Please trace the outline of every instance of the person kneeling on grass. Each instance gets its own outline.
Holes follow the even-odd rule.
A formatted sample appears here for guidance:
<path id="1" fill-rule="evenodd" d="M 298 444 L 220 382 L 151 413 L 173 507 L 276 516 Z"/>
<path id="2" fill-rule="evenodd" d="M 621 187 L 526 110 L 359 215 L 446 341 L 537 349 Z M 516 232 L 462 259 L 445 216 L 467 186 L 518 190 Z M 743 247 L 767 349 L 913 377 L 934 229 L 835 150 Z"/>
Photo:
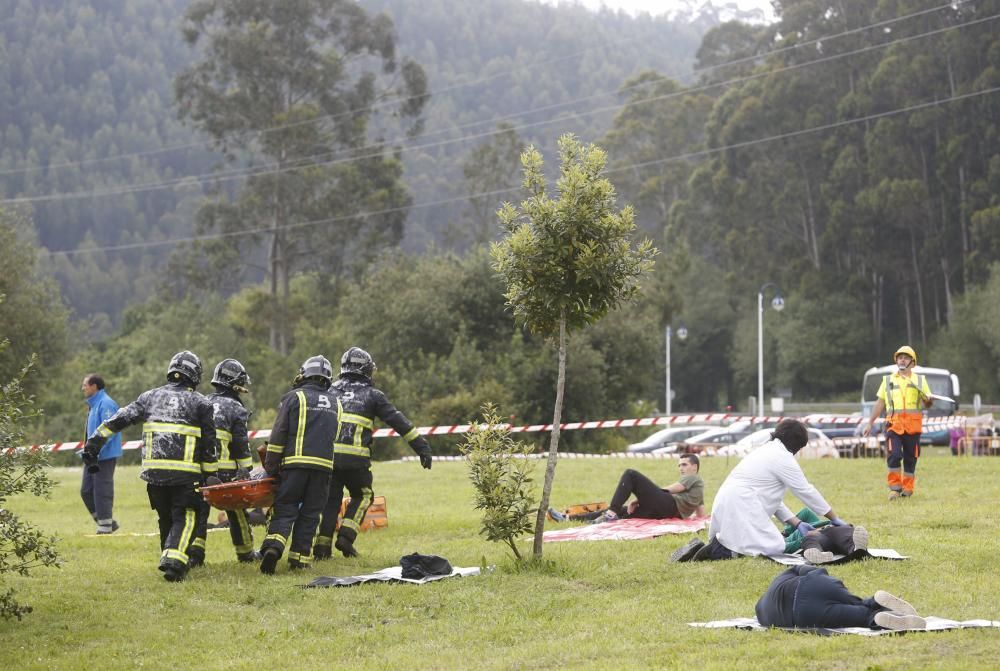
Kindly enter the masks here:
<path id="1" fill-rule="evenodd" d="M 804 537 L 816 527 L 792 514 L 782 501 L 786 492 L 790 490 L 811 509 L 821 511 L 837 527 L 849 525 L 840 519 L 814 486 L 809 483 L 794 455 L 808 443 L 808 433 L 803 423 L 787 418 L 779 423 L 772 434 L 772 440 L 746 456 L 733 470 L 722 484 L 713 505 L 708 544 L 702 544 L 696 539 L 676 551 L 670 558 L 674 561 L 729 559 L 741 555 L 777 555 L 786 552 L 786 540 L 770 520 L 772 515 L 782 522 L 793 526 Z M 858 535 L 858 540 L 867 544 L 867 532 Z"/>
<path id="2" fill-rule="evenodd" d="M 700 517 L 705 516 L 704 499 L 704 483 L 699 474 L 700 462 L 696 455 L 682 455 L 678 461 L 679 480 L 665 488 L 661 488 L 643 474 L 633 469 L 624 470 L 607 509 L 576 515 L 566 515 L 550 508 L 549 515 L 557 521 L 574 520 L 585 520 L 597 523 L 627 518 L 651 519 L 684 518 L 694 515 Z M 635 499 L 625 505 L 634 494 Z"/>
<path id="3" fill-rule="evenodd" d="M 785 570 L 774 579 L 755 607 L 757 621 L 763 626 L 789 628 L 834 628 L 855 627 L 897 630 L 926 629 L 926 622 L 908 602 L 883 590 L 876 591 L 872 598 L 862 599 L 849 592 L 841 580 L 829 575 L 824 568 L 800 564 Z"/>

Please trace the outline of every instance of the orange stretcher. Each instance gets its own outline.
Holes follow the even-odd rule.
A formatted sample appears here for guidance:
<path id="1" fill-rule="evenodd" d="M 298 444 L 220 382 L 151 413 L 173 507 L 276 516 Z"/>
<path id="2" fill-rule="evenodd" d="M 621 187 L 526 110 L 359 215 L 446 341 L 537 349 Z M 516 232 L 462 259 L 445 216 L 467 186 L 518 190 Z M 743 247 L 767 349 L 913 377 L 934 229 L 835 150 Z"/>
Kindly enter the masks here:
<path id="1" fill-rule="evenodd" d="M 246 480 L 224 483 L 218 485 L 204 486 L 200 488 L 204 500 L 214 507 L 221 510 L 247 509 L 260 507 L 265 509 L 273 504 L 275 493 L 274 478 L 266 478 Z"/>

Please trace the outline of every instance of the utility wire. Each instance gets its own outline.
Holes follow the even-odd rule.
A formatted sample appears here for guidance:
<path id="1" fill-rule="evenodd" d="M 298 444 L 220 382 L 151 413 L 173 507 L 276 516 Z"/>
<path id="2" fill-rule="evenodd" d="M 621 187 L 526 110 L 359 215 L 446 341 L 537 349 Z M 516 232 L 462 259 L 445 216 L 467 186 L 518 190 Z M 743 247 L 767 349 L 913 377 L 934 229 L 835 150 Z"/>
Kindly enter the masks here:
<path id="1" fill-rule="evenodd" d="M 498 195 L 519 191 L 521 187 L 469 194 L 400 207 L 351 214 L 317 220 L 298 222 L 278 227 L 265 227 L 240 231 L 199 235 L 153 242 L 142 242 L 119 245 L 61 251 L 39 251 L 39 257 L 62 255 L 69 257 L 82 254 L 140 249 L 200 241 L 234 238 L 333 223 L 350 219 L 389 214 L 465 201 L 469 199 Z M 733 149 L 737 149 L 805 135 L 907 113 L 958 101 L 994 94 L 1000 91 L 1000 86 L 987 89 L 916 104 L 901 108 L 774 135 L 628 165 L 605 170 L 606 175 L 664 163 L 704 157 Z"/>
<path id="2" fill-rule="evenodd" d="M 693 80 L 694 76 L 722 68 L 766 58 L 797 49 L 822 43 L 875 28 L 885 27 L 905 20 L 950 8 L 954 9 L 971 0 L 959 0 L 953 2 L 843 31 L 839 33 L 782 47 L 766 53 L 741 58 L 696 69 L 688 76 Z M 0 170 L 0 176 L 59 169 L 67 167 L 81 166 L 148 156 L 185 149 L 210 149 L 210 144 L 203 141 L 159 148 L 150 150 L 112 156 L 31 167 Z M 641 82 L 630 86 L 620 87 L 613 91 L 600 93 L 532 109 L 515 112 L 505 117 L 489 119 L 438 130 L 422 136 L 426 137 L 503 120 L 512 116 L 522 116 L 554 109 L 607 96 L 617 95 L 652 82 Z M 452 85 L 426 95 L 439 96 L 448 92 L 474 86 L 524 70 L 529 70 L 540 65 L 551 64 L 576 58 L 593 50 L 589 48 L 567 56 L 553 59 L 539 59 L 531 63 L 475 80 Z M 355 110 L 279 125 L 246 133 L 261 135 L 304 125 L 330 120 L 357 113 Z M 417 96 L 401 97 L 397 96 L 381 102 L 370 109 L 377 109 L 394 101 L 405 102 Z M 630 39 L 625 38 L 604 43 L 598 46 L 607 47 Z"/>
<path id="3" fill-rule="evenodd" d="M 195 187 L 207 182 L 219 183 L 243 178 L 286 173 L 306 167 L 323 167 L 381 157 L 384 152 L 377 152 L 327 160 L 316 161 L 316 157 L 304 157 L 300 163 L 275 167 L 271 164 L 253 168 L 243 168 L 227 171 L 185 176 L 169 180 L 128 185 L 102 190 L 93 190 L 8 199 L 0 202 L 12 204 L 55 201 L 129 194 L 182 186 Z M 639 100 L 612 105 L 576 113 L 576 117 L 584 117 L 611 111 L 616 111 L 629 106 L 658 102 L 720 87 L 738 84 L 852 56 L 968 27 L 1000 18 L 1000 13 L 990 16 L 905 37 L 875 45 L 870 45 L 854 50 L 714 83 Z M 566 121 L 565 116 L 524 124 L 507 129 L 495 130 L 429 143 L 399 148 L 400 152 L 422 150 L 491 137 L 510 130 L 516 131 Z"/>

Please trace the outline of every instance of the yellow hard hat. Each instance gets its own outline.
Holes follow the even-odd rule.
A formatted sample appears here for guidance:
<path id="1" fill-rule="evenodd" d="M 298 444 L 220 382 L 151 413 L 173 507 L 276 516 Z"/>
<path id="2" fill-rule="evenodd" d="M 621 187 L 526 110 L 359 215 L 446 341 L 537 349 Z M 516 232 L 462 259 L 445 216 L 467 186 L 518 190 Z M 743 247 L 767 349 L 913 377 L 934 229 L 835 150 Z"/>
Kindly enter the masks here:
<path id="1" fill-rule="evenodd" d="M 913 348 L 908 345 L 904 345 L 897 349 L 893 356 L 893 360 L 901 354 L 909 355 L 915 365 L 917 362 L 917 356 Z"/>

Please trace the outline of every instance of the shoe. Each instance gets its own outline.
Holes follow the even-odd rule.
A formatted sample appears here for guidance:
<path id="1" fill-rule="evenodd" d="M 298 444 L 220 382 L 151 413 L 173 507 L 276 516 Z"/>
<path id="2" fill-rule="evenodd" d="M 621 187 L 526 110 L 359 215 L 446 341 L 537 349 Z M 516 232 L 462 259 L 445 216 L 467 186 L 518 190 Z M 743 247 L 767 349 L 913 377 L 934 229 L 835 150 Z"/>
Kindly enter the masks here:
<path id="1" fill-rule="evenodd" d="M 704 542 L 697 538 L 693 538 L 688 543 L 674 551 L 670 556 L 670 562 L 685 562 L 690 561 L 701 548 L 705 546 Z"/>
<path id="2" fill-rule="evenodd" d="M 267 575 L 273 575 L 275 572 L 276 566 L 280 557 L 280 552 L 276 549 L 272 547 L 263 551 L 259 568 L 261 573 Z"/>
<path id="3" fill-rule="evenodd" d="M 593 524 L 599 524 L 607 522 L 613 522 L 619 520 L 618 515 L 609 509 L 604 511 L 597 517 L 593 519 L 590 523 Z"/>
<path id="4" fill-rule="evenodd" d="M 203 566 L 205 562 L 205 555 L 189 554 L 188 565 L 188 569 L 197 568 Z"/>
<path id="5" fill-rule="evenodd" d="M 889 502 L 897 499 L 900 498 L 901 494 L 900 492 L 895 490 L 891 490 L 889 493 L 888 498 Z"/>
<path id="6" fill-rule="evenodd" d="M 111 534 L 117 531 L 120 527 L 116 520 L 112 520 L 111 526 L 104 525 L 100 525 L 97 527 L 96 534 L 101 535 L 106 535 Z"/>
<path id="7" fill-rule="evenodd" d="M 160 563 L 158 569 L 164 573 L 164 579 L 169 582 L 179 582 L 183 580 L 187 573 L 187 567 L 182 562 L 175 560 L 165 560 Z"/>
<path id="8" fill-rule="evenodd" d="M 901 492 L 901 496 L 904 498 L 908 498 L 912 496 L 914 492 L 905 490 Z"/>
<path id="9" fill-rule="evenodd" d="M 257 562 L 261 560 L 261 554 L 257 551 L 253 551 L 246 553 L 237 553 L 237 560 L 242 563 L 253 563 Z"/>
<path id="10" fill-rule="evenodd" d="M 313 549 L 313 556 L 315 560 L 323 560 L 330 559 L 332 555 L 332 551 L 331 546 L 327 545 L 316 545 Z"/>
<path id="11" fill-rule="evenodd" d="M 308 568 L 309 564 L 294 559 L 290 559 L 288 562 L 289 569 L 294 571 L 295 570 L 300 570 Z"/>
<path id="12" fill-rule="evenodd" d="M 567 515 L 549 506 L 548 511 L 548 518 L 556 522 L 562 522 L 567 521 L 568 517 Z"/>
<path id="13" fill-rule="evenodd" d="M 857 526 L 853 530 L 852 540 L 853 546 L 853 551 L 863 550 L 867 550 L 868 546 L 869 536 L 865 527 Z"/>
<path id="14" fill-rule="evenodd" d="M 927 623 L 925 619 L 916 615 L 902 614 L 889 611 L 883 611 L 875 614 L 874 619 L 875 624 L 882 628 L 886 629 L 899 631 L 904 630 L 925 630 Z"/>
<path id="15" fill-rule="evenodd" d="M 892 612 L 902 615 L 917 615 L 916 609 L 906 601 L 894 595 L 883 590 L 879 590 L 873 595 L 873 599 L 876 603 Z"/>
<path id="16" fill-rule="evenodd" d="M 352 541 L 343 536 L 338 536 L 338 537 L 335 543 L 335 548 L 342 553 L 344 557 L 348 558 L 357 557 L 358 553 L 354 547 Z"/>
<path id="17" fill-rule="evenodd" d="M 831 562 L 834 558 L 834 554 L 831 552 L 823 551 L 816 548 L 809 548 L 803 551 L 803 557 L 811 564 L 817 565 Z"/>
<path id="18" fill-rule="evenodd" d="M 693 562 L 736 558 L 740 556 L 739 554 L 726 548 L 714 537 L 710 542 L 699 548 L 689 560 Z"/>

